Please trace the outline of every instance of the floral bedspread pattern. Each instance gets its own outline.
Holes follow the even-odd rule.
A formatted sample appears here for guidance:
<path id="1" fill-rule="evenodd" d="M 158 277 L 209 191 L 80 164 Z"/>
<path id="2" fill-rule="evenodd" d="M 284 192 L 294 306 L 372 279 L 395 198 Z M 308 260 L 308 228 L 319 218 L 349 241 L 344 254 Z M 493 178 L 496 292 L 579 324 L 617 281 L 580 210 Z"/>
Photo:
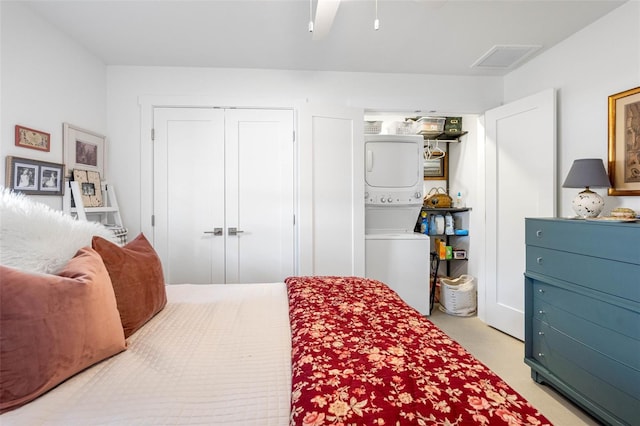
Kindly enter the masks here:
<path id="1" fill-rule="evenodd" d="M 494 425 L 550 425 L 549 421 L 500 378 L 424 317 L 407 305 L 386 285 L 374 280 L 355 277 L 291 277 L 286 279 L 289 298 L 289 311 L 292 334 L 292 400 L 290 424 L 308 426 L 335 425 L 339 426 L 358 425 Z"/>

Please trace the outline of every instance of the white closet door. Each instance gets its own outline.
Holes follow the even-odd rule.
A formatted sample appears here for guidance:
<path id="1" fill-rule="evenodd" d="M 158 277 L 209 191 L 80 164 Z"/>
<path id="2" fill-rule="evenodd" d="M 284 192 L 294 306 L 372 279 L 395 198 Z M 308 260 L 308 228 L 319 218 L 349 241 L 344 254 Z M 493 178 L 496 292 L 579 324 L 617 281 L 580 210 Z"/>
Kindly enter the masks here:
<path id="1" fill-rule="evenodd" d="M 299 158 L 300 202 L 299 233 L 300 275 L 346 275 L 365 276 L 364 238 L 364 144 L 363 133 L 364 121 L 363 110 L 337 107 L 306 106 L 301 108 Z"/>
<path id="2" fill-rule="evenodd" d="M 154 246 L 162 262 L 167 283 L 225 283 L 225 236 L 213 234 L 215 228 L 225 229 L 224 196 L 224 111 L 213 109 L 183 108 L 154 108 L 155 139 L 154 144 Z"/>
<path id="3" fill-rule="evenodd" d="M 276 282 L 294 274 L 294 231 L 293 110 L 226 110 L 225 138 L 226 142 L 226 197 L 227 237 L 226 283 Z M 235 228 L 240 232 L 234 235 L 229 233 L 230 228 Z"/>
<path id="4" fill-rule="evenodd" d="M 155 138 L 154 153 L 154 244 L 163 263 L 167 283 L 227 283 L 276 282 L 294 274 L 294 229 L 293 112 L 284 110 L 228 110 L 208 108 L 155 108 L 154 113 Z"/>
<path id="5" fill-rule="evenodd" d="M 524 339 L 524 292 L 523 275 L 525 268 L 525 217 L 553 217 L 556 213 L 556 162 L 555 91 L 551 89 L 486 112 L 485 166 L 486 192 L 486 230 L 485 247 L 486 253 L 485 276 L 485 319 L 488 324 L 519 339 Z"/>

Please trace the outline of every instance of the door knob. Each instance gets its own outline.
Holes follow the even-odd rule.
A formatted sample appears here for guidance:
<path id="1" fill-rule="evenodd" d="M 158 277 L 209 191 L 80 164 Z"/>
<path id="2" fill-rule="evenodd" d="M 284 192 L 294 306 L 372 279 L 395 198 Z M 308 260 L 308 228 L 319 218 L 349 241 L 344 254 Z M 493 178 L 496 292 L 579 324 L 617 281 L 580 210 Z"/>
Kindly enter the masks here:
<path id="1" fill-rule="evenodd" d="M 215 236 L 219 236 L 223 235 L 223 229 L 221 228 L 214 228 L 214 230 L 212 231 L 204 231 L 204 234 L 212 234 Z"/>
<path id="2" fill-rule="evenodd" d="M 228 235 L 232 236 L 235 235 L 245 232 L 243 230 L 239 230 L 235 227 L 229 227 L 228 230 Z"/>

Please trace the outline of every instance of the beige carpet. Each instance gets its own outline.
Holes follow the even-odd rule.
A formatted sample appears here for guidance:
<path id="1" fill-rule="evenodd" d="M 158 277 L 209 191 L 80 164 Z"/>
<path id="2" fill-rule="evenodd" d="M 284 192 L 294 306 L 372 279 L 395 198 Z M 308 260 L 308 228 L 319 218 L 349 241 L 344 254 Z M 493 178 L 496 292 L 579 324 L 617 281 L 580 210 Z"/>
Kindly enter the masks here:
<path id="1" fill-rule="evenodd" d="M 524 362 L 524 345 L 521 341 L 488 326 L 476 317 L 459 317 L 445 314 L 439 310 L 436 303 L 433 314 L 428 318 L 482 362 L 489 367 L 500 376 L 542 413 L 556 426 L 580 426 L 585 425 L 596 426 L 600 423 L 549 386 L 536 384 L 530 377 L 530 369 Z"/>

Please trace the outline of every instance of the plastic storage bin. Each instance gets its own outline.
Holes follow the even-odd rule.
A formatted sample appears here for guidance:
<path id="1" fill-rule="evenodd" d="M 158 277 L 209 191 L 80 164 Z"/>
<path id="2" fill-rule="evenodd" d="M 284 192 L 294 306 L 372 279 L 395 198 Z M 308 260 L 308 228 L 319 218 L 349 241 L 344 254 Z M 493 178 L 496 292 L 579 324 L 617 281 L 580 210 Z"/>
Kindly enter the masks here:
<path id="1" fill-rule="evenodd" d="M 443 117 L 423 117 L 417 120 L 418 129 L 418 133 L 423 134 L 427 134 L 440 133 L 444 131 L 444 128 L 446 119 Z"/>
<path id="2" fill-rule="evenodd" d="M 440 310 L 448 314 L 458 316 L 471 316 L 475 314 L 477 309 L 477 294 L 475 282 L 475 278 L 469 275 L 462 275 L 456 279 L 440 278 L 440 295 L 439 300 L 440 306 Z"/>

